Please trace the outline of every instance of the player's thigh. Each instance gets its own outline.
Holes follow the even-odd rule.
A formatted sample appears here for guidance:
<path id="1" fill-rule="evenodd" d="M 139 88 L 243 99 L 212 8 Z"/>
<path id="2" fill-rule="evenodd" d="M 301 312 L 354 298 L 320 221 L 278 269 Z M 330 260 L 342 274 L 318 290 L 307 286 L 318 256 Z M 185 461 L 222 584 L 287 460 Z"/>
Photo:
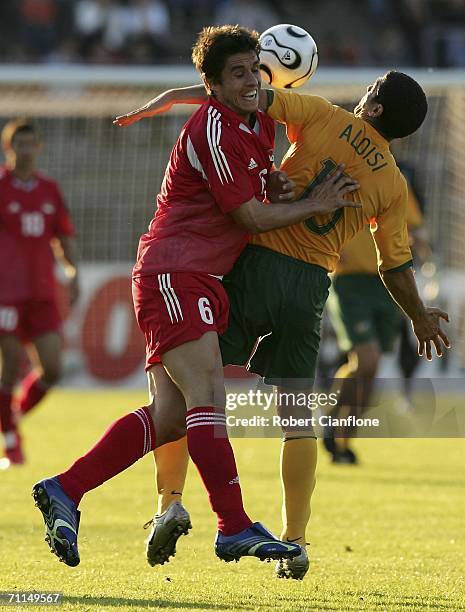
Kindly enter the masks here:
<path id="1" fill-rule="evenodd" d="M 341 275 L 334 280 L 333 287 L 335 296 L 330 299 L 332 320 L 337 335 L 339 344 L 341 349 L 347 351 L 356 345 L 378 340 L 374 321 L 375 306 L 372 293 L 373 283 L 376 279 L 370 275 Z"/>
<path id="2" fill-rule="evenodd" d="M 22 338 L 21 326 L 23 315 L 24 306 L 21 304 L 0 304 L 0 369 L 1 381 L 4 386 L 12 387 L 15 383 L 18 376 L 22 351 L 21 336 Z"/>
<path id="3" fill-rule="evenodd" d="M 316 325 L 312 328 L 308 326 L 304 333 L 302 329 L 288 328 L 284 331 L 275 331 L 260 340 L 250 360 L 250 370 L 264 377 L 266 383 L 280 386 L 291 389 L 307 389 L 312 387 L 314 381 L 320 340 L 319 330 Z"/>
<path id="4" fill-rule="evenodd" d="M 291 260 L 290 262 L 284 261 L 278 264 L 284 266 L 279 276 L 283 296 L 279 301 L 279 316 L 274 319 L 271 333 L 261 339 L 250 361 L 250 369 L 274 384 L 290 387 L 310 388 L 313 384 L 319 347 L 322 315 L 327 298 L 330 283 L 326 271 L 317 266 Z"/>
<path id="5" fill-rule="evenodd" d="M 275 314 L 277 308 L 280 312 L 279 295 L 279 287 L 276 281 L 279 274 L 275 271 L 274 256 L 273 251 L 252 245 L 248 245 L 238 259 L 231 272 L 224 277 L 223 284 L 229 299 L 230 307 L 228 326 L 227 330 L 220 337 L 220 346 L 224 365 L 242 365 L 246 364 L 259 337 L 271 331 L 273 319 L 280 315 Z"/>
<path id="6" fill-rule="evenodd" d="M 376 310 L 375 323 L 376 333 L 379 344 L 383 353 L 388 353 L 393 351 L 396 342 L 400 334 L 402 319 L 402 314 L 399 308 L 383 285 L 380 289 Z"/>
<path id="7" fill-rule="evenodd" d="M 34 338 L 28 348 L 28 352 L 32 362 L 42 370 L 44 378 L 51 384 L 56 383 L 60 375 L 61 365 L 61 358 L 63 346 L 63 339 L 61 335 L 58 331 L 50 331 L 39 335 Z"/>
<path id="8" fill-rule="evenodd" d="M 226 331 L 229 307 L 227 295 L 220 281 L 206 274 L 193 274 L 180 272 L 156 274 L 147 277 L 133 278 L 133 298 L 137 321 L 146 338 L 146 370 L 159 363 L 163 355 L 169 355 L 173 350 L 201 339 L 206 333 L 215 337 L 215 360 L 219 354 L 217 334 Z M 213 369 L 206 356 L 199 358 L 203 368 Z M 216 361 L 212 360 L 216 367 Z"/>
<path id="9" fill-rule="evenodd" d="M 14 385 L 18 377 L 23 351 L 23 347 L 20 340 L 16 335 L 0 331 L 0 381 L 3 386 L 10 388 Z"/>
<path id="10" fill-rule="evenodd" d="M 225 407 L 225 396 L 223 370 L 218 338 L 217 333 L 212 331 L 204 334 L 199 338 L 185 343 L 166 352 L 162 356 L 162 362 L 168 374 L 181 391 L 184 397 L 187 409 L 198 406 L 212 406 Z"/>
<path id="11" fill-rule="evenodd" d="M 152 367 L 147 371 L 152 419 L 153 419 L 156 435 L 156 447 L 182 438 L 186 432 L 185 420 L 186 408 L 184 397 L 179 389 L 170 377 L 161 363 Z"/>
<path id="12" fill-rule="evenodd" d="M 372 340 L 366 342 L 355 344 L 352 349 L 352 353 L 356 356 L 356 370 L 354 373 L 354 377 L 367 378 L 374 378 L 377 372 L 380 360 L 382 356 L 381 348 L 377 340 Z"/>

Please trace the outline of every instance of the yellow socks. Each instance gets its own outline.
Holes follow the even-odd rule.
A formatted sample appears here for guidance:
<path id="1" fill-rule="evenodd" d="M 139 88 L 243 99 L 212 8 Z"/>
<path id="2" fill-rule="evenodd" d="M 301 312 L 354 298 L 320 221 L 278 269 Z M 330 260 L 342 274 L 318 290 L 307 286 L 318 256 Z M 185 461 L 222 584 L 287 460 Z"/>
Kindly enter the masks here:
<path id="1" fill-rule="evenodd" d="M 305 546 L 306 540 L 306 527 L 309 521 L 311 512 L 310 503 L 313 490 L 315 486 L 315 474 L 317 462 L 317 440 L 313 438 L 288 438 L 283 441 L 281 452 L 281 475 L 283 491 L 283 505 L 282 509 L 283 529 L 281 536 L 283 540 L 295 541 L 301 545 Z"/>
<path id="2" fill-rule="evenodd" d="M 189 457 L 187 446 L 187 438 L 184 437 L 174 442 L 166 444 L 154 450 L 154 455 L 157 473 L 158 507 L 157 513 L 161 514 L 166 511 L 171 504 L 176 501 L 181 501 L 183 490 L 185 483 Z"/>

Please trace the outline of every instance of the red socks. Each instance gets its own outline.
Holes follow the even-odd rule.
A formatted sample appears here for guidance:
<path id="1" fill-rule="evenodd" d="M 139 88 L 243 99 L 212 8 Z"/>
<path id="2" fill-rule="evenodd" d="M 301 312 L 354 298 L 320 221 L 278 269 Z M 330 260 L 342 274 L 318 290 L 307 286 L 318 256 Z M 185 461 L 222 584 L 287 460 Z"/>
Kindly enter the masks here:
<path id="1" fill-rule="evenodd" d="M 225 414 L 212 407 L 199 407 L 189 410 L 186 417 L 188 446 L 190 455 L 197 467 L 208 492 L 212 508 L 218 517 L 218 528 L 225 535 L 233 535 L 247 528 L 252 524 L 243 507 L 241 491 L 233 451 L 227 435 Z M 59 475 L 60 482 L 67 495 L 78 505 L 83 495 L 126 469 L 150 451 L 155 448 L 155 432 L 149 408 L 143 407 L 121 418 L 111 425 L 98 443 L 85 455 L 79 459 L 65 472 Z"/>
<path id="2" fill-rule="evenodd" d="M 18 399 L 15 404 L 19 410 L 21 415 L 24 415 L 29 412 L 32 408 L 38 404 L 49 390 L 49 386 L 42 382 L 40 375 L 33 371 L 31 371 L 22 382 L 21 387 L 21 391 Z"/>
<path id="3" fill-rule="evenodd" d="M 88 453 L 80 458 L 65 472 L 59 475 L 60 482 L 67 495 L 78 505 L 85 493 L 97 487 L 126 469 L 146 454 L 155 448 L 155 433 L 149 407 L 143 407 L 124 416 L 113 423 L 100 440 Z"/>
<path id="4" fill-rule="evenodd" d="M 211 507 L 218 517 L 218 529 L 225 535 L 233 535 L 247 528 L 252 524 L 243 507 L 241 491 L 233 451 L 227 435 L 225 413 L 214 407 L 197 407 L 189 410 L 186 417 L 187 431 L 187 440 L 189 453 L 199 472 L 209 495 Z"/>
<path id="5" fill-rule="evenodd" d="M 14 421 L 12 409 L 12 395 L 11 390 L 8 390 L 0 385 L 0 431 L 4 433 L 16 430 L 16 426 Z"/>

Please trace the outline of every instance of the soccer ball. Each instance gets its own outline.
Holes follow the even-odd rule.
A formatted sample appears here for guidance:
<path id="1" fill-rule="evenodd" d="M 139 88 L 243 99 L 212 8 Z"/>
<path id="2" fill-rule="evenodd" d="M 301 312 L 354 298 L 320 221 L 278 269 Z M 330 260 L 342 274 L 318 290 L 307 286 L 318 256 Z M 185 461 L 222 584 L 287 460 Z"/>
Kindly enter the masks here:
<path id="1" fill-rule="evenodd" d="M 260 55 L 260 67 L 262 78 L 265 82 L 276 88 L 297 88 L 304 84 L 315 72 L 318 61 L 318 55 L 316 43 L 307 31 L 297 26 L 288 24 L 279 24 L 268 29 L 261 34 L 260 39 L 261 50 Z"/>

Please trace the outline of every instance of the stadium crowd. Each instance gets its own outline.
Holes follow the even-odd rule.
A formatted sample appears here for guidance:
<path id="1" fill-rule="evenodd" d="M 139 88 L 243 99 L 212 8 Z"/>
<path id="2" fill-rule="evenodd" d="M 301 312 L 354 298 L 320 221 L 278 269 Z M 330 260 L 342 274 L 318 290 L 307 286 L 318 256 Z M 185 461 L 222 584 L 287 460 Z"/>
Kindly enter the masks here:
<path id="1" fill-rule="evenodd" d="M 279 22 L 296 23 L 308 29 L 319 41 L 321 65 L 374 66 L 399 65 L 445 67 L 465 67 L 465 3 L 460 0 L 289 0 L 285 4 L 272 0 L 151 0 L 3 0 L 0 4 L 0 50 L 3 62 L 67 64 L 71 63 L 110 64 L 138 64 L 189 63 L 189 51 L 196 33 L 206 23 L 237 23 L 239 15 L 241 24 L 261 31 Z"/>

